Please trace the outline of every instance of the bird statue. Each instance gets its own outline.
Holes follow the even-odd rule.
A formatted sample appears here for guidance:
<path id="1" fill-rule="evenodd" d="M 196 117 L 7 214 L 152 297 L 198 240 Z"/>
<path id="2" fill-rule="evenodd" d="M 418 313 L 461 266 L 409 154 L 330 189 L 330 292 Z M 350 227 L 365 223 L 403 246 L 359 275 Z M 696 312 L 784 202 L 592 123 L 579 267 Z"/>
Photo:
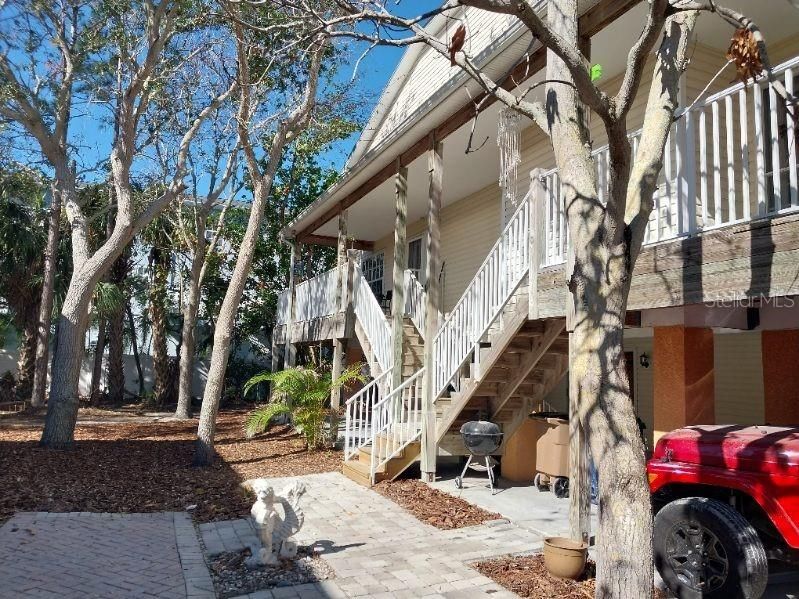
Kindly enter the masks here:
<path id="1" fill-rule="evenodd" d="M 455 56 L 458 51 L 462 50 L 466 39 L 466 27 L 462 22 L 451 37 L 449 48 L 451 66 L 456 66 Z"/>

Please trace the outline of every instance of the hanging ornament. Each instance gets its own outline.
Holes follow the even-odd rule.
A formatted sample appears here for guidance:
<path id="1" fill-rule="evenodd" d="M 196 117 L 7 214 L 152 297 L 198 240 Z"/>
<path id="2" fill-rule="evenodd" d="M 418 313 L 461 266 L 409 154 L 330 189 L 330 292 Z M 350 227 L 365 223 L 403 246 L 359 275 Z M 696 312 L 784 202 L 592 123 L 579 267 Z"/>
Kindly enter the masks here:
<path id="1" fill-rule="evenodd" d="M 516 111 L 507 107 L 500 110 L 498 122 L 497 142 L 500 155 L 500 167 L 499 184 L 502 190 L 503 205 L 512 209 L 516 207 L 517 177 L 518 166 L 521 160 L 520 151 L 520 135 L 521 115 Z"/>

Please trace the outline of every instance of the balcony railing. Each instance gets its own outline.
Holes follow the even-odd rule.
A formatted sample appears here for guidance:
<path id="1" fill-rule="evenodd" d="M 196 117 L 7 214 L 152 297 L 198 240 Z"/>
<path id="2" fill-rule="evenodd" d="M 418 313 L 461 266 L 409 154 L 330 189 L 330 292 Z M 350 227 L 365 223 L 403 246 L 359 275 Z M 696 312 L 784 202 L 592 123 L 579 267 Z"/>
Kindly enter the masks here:
<path id="1" fill-rule="evenodd" d="M 772 216 L 799 208 L 797 158 L 799 147 L 799 131 L 783 100 L 765 77 L 746 85 L 738 84 L 707 97 L 677 115 L 665 147 L 664 158 L 645 241 L 650 244 L 757 218 Z M 545 188 L 545 243 L 541 266 L 556 265 L 565 262 L 568 240 L 565 214 L 557 168 L 541 174 Z M 608 183 L 608 147 L 604 146 L 593 151 L 600 198 L 603 202 Z M 781 81 L 788 92 L 792 94 L 797 87 L 794 74 L 799 66 L 798 56 L 772 69 L 773 77 Z M 635 156 L 641 134 L 640 130 L 629 134 Z"/>

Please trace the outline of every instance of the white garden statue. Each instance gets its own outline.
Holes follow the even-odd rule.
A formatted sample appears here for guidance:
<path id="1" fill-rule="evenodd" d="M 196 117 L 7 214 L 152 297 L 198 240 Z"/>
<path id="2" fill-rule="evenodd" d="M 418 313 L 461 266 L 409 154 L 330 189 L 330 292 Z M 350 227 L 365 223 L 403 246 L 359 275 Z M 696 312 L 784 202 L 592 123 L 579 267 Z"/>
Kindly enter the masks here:
<path id="1" fill-rule="evenodd" d="M 261 546 L 251 546 L 251 555 L 246 561 L 247 566 L 252 568 L 260 566 L 277 564 L 280 558 L 294 558 L 297 553 L 297 543 L 292 537 L 300 530 L 304 521 L 304 514 L 299 505 L 300 498 L 307 491 L 301 482 L 296 481 L 287 486 L 280 496 L 276 496 L 273 489 L 265 478 L 253 480 L 252 486 L 257 498 L 251 509 L 251 514 Z M 276 508 L 275 503 L 280 503 L 283 509 L 282 517 Z"/>

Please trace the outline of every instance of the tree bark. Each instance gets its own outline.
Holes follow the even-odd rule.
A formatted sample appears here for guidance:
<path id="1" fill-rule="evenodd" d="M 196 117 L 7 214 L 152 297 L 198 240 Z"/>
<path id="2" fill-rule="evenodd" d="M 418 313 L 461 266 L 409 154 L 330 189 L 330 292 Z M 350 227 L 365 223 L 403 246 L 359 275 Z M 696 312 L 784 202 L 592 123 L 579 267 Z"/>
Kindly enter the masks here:
<path id="1" fill-rule="evenodd" d="M 45 393 L 49 363 L 49 346 L 52 318 L 57 250 L 60 238 L 60 223 L 62 199 L 62 190 L 54 187 L 52 195 L 52 201 L 49 215 L 48 236 L 44 260 L 43 283 L 36 337 L 35 364 L 31 396 L 31 407 L 38 408 L 44 405 Z"/>
<path id="2" fill-rule="evenodd" d="M 125 382 L 124 367 L 124 331 L 125 305 L 120 305 L 109 318 L 108 329 L 108 379 L 109 401 L 113 404 L 118 404 L 124 401 Z M 129 252 L 127 248 L 123 253 L 114 263 L 111 270 L 110 279 L 125 295 L 125 281 L 128 275 L 129 265 Z"/>
<path id="3" fill-rule="evenodd" d="M 138 397 L 140 398 L 144 396 L 145 390 L 145 380 L 138 347 L 137 332 L 130 302 L 128 301 L 125 306 L 129 329 L 131 337 L 131 344 L 139 382 L 138 387 Z"/>
<path id="4" fill-rule="evenodd" d="M 216 322 L 213 341 L 213 348 L 201 410 L 193 462 L 194 466 L 203 467 L 211 465 L 214 455 L 214 440 L 216 417 L 223 388 L 224 378 L 229 358 L 235 319 L 253 259 L 272 182 L 279 158 L 279 153 L 274 160 L 270 158 L 267 169 L 271 172 L 264 179 L 255 184 L 254 197 L 246 231 L 240 245 L 238 258 Z M 280 143 L 281 153 L 284 143 Z"/>
<path id="5" fill-rule="evenodd" d="M 178 392 L 178 400 L 175 417 L 179 419 L 187 419 L 191 417 L 191 394 L 196 344 L 196 328 L 201 288 L 201 276 L 206 253 L 205 226 L 207 215 L 202 213 L 198 218 L 196 234 L 197 244 L 192 261 L 183 313 L 182 347 L 180 357 L 180 368 Z"/>
<path id="6" fill-rule="evenodd" d="M 26 400 L 30 397 L 34 377 L 37 335 L 38 306 L 36 302 L 31 302 L 26 311 L 23 328 L 20 332 L 21 336 L 19 343 L 19 353 L 17 367 L 18 375 L 15 389 L 16 395 L 19 399 Z"/>
<path id="7" fill-rule="evenodd" d="M 167 350 L 166 317 L 166 287 L 168 272 L 169 254 L 158 248 L 154 248 L 151 253 L 152 279 L 149 292 L 149 305 L 151 325 L 154 386 L 153 391 L 155 405 L 160 407 L 164 404 L 168 394 L 169 376 L 169 367 Z"/>
<path id="8" fill-rule="evenodd" d="M 58 332 L 51 373 L 50 397 L 47 403 L 47 412 L 44 429 L 40 443 L 44 446 L 54 448 L 65 448 L 71 446 L 74 440 L 74 430 L 79 407 L 78 386 L 82 360 L 84 355 L 84 340 L 89 317 L 89 308 L 93 291 L 102 274 L 101 270 L 90 274 L 89 269 L 77 267 L 65 298 L 57 325 Z"/>
<path id="9" fill-rule="evenodd" d="M 102 380 L 102 364 L 105 350 L 105 346 L 107 326 L 107 320 L 103 317 L 98 318 L 98 333 L 94 356 L 90 394 L 90 403 L 94 406 L 99 405 L 100 401 L 100 387 Z"/>

